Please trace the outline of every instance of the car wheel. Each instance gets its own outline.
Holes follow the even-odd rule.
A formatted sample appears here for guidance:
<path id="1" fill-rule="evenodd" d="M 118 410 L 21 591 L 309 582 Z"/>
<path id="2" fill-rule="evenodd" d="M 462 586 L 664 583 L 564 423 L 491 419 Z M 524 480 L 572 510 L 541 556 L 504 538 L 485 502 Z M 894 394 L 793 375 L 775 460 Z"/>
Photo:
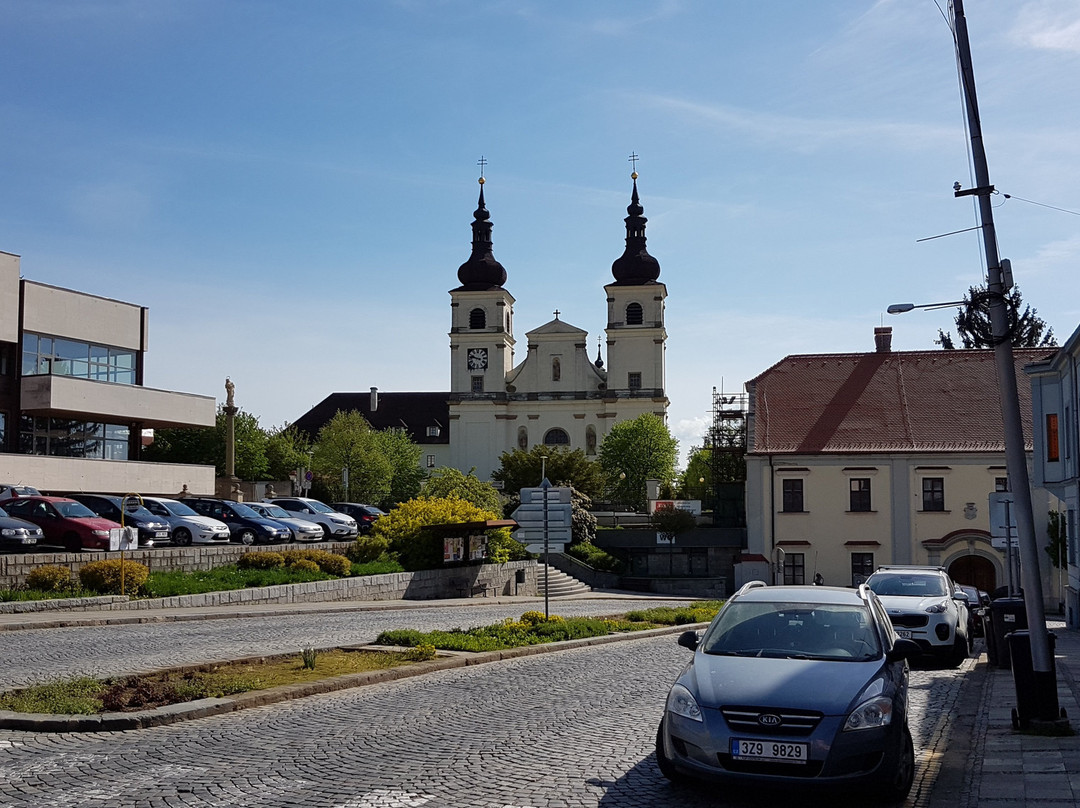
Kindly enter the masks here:
<path id="1" fill-rule="evenodd" d="M 657 729 L 655 750 L 657 766 L 664 777 L 673 783 L 681 783 L 686 782 L 687 777 L 678 770 L 670 759 L 666 755 L 664 750 L 663 735 L 663 731 L 664 725 L 662 720 Z"/>
<path id="2" fill-rule="evenodd" d="M 323 541 L 333 541 L 333 534 L 329 526 L 325 524 L 321 524 L 323 531 Z"/>
<path id="3" fill-rule="evenodd" d="M 249 546 L 254 544 L 256 537 L 254 531 L 249 529 L 243 529 L 238 534 L 237 539 L 241 544 Z"/>
<path id="4" fill-rule="evenodd" d="M 948 661 L 951 667 L 959 667 L 968 656 L 969 650 L 968 640 L 964 637 L 957 633 L 955 637 L 951 655 Z"/>
<path id="5" fill-rule="evenodd" d="M 65 549 L 69 552 L 82 552 L 82 542 L 80 536 L 73 532 L 69 532 L 64 537 L 63 542 Z"/>
<path id="6" fill-rule="evenodd" d="M 181 527 L 176 529 L 173 534 L 173 544 L 179 546 L 189 546 L 192 542 L 192 536 L 189 530 Z"/>
<path id="7" fill-rule="evenodd" d="M 913 784 L 915 772 L 915 758 L 912 738 L 909 730 L 905 725 L 902 729 L 902 734 L 897 752 L 886 761 L 887 766 L 884 770 L 880 786 L 881 803 L 886 804 L 892 804 L 902 802 L 907 796 Z"/>

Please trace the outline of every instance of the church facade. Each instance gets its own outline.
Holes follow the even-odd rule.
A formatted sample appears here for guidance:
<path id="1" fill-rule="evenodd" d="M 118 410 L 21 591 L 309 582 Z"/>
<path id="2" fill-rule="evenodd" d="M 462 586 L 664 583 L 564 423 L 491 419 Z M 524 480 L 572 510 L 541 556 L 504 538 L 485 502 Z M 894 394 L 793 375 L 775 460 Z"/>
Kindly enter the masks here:
<path id="1" fill-rule="evenodd" d="M 394 400 L 410 404 L 410 421 L 402 420 L 414 441 L 424 445 L 423 465 L 447 465 L 487 480 L 499 467 L 501 453 L 542 444 L 582 450 L 594 459 L 612 424 L 651 412 L 666 421 L 668 402 L 665 389 L 666 326 L 665 315 L 666 286 L 659 281 L 660 263 L 647 252 L 644 211 L 639 198 L 635 171 L 631 201 L 627 209 L 625 251 L 612 265 L 612 281 L 603 287 L 607 311 L 606 342 L 607 366 L 599 355 L 589 359 L 589 333 L 560 319 L 557 311 L 554 319 L 525 333 L 524 351 L 515 337 L 514 298 L 509 290 L 507 270 L 494 258 L 491 239 L 492 223 L 485 203 L 483 177 L 473 223 L 472 253 L 457 271 L 459 285 L 451 291 L 450 345 L 451 389 L 443 398 L 431 393 L 398 393 L 382 396 L 378 422 L 392 415 L 384 409 Z M 296 426 L 313 437 L 337 409 L 368 409 L 368 394 L 335 393 L 296 421 Z M 438 406 L 416 407 L 421 398 Z"/>

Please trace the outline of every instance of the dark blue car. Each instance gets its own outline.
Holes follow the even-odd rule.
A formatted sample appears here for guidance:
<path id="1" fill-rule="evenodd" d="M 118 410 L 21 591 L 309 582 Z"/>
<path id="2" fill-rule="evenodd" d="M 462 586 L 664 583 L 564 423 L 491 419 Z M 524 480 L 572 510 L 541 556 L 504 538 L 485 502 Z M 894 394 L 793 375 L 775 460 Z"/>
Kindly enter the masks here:
<path id="1" fill-rule="evenodd" d="M 726 782 L 799 788 L 823 785 L 858 787 L 863 797 L 882 802 L 900 802 L 911 788 L 914 775 L 914 749 L 907 723 L 908 658 L 920 653 L 917 643 L 897 637 L 878 598 L 864 585 L 857 590 L 815 586 L 770 586 L 753 581 L 729 599 L 700 639 L 694 631 L 683 633 L 678 642 L 694 651 L 693 659 L 670 690 L 657 736 L 656 756 L 663 775 L 674 780 L 685 777 Z"/>
<path id="2" fill-rule="evenodd" d="M 282 543 L 290 541 L 292 533 L 289 529 L 277 521 L 263 517 L 246 505 L 235 501 L 209 498 L 185 498 L 183 502 L 201 515 L 211 517 L 225 523 L 230 529 L 231 541 L 245 545 L 260 544 Z"/>

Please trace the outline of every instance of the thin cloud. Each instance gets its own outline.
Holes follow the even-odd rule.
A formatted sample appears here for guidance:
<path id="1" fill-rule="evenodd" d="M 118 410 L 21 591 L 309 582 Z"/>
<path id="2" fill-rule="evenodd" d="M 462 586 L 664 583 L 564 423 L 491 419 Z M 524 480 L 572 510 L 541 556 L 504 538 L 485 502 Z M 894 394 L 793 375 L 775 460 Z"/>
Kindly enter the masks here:
<path id="1" fill-rule="evenodd" d="M 1080 54 L 1080 12 L 1074 2 L 1063 4 L 1059 2 L 1040 2 L 1026 5 L 1019 13 L 1015 24 L 1011 32 L 1012 38 L 1025 46 L 1039 50 L 1063 51 Z"/>

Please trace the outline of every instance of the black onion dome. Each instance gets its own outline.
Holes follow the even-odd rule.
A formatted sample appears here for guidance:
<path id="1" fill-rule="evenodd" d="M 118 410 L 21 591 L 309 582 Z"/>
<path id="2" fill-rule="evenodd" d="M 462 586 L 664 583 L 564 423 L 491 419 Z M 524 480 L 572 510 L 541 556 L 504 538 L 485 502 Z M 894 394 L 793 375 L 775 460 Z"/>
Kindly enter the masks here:
<path id="1" fill-rule="evenodd" d="M 494 257 L 492 253 L 491 231 L 493 226 L 489 220 L 490 215 L 485 206 L 483 187 L 482 178 L 477 210 L 474 212 L 472 252 L 468 260 L 459 267 L 457 275 L 463 290 L 479 291 L 502 287 L 508 278 L 504 268 Z"/>
<path id="2" fill-rule="evenodd" d="M 612 264 L 612 273 L 615 279 L 616 285 L 640 285 L 655 282 L 660 274 L 660 266 L 658 261 L 647 252 L 645 229 L 647 220 L 642 214 L 644 208 L 640 205 L 636 181 L 636 172 L 632 175 L 633 179 L 632 201 L 627 210 L 629 215 L 625 218 L 626 228 L 626 247 L 623 255 Z"/>

